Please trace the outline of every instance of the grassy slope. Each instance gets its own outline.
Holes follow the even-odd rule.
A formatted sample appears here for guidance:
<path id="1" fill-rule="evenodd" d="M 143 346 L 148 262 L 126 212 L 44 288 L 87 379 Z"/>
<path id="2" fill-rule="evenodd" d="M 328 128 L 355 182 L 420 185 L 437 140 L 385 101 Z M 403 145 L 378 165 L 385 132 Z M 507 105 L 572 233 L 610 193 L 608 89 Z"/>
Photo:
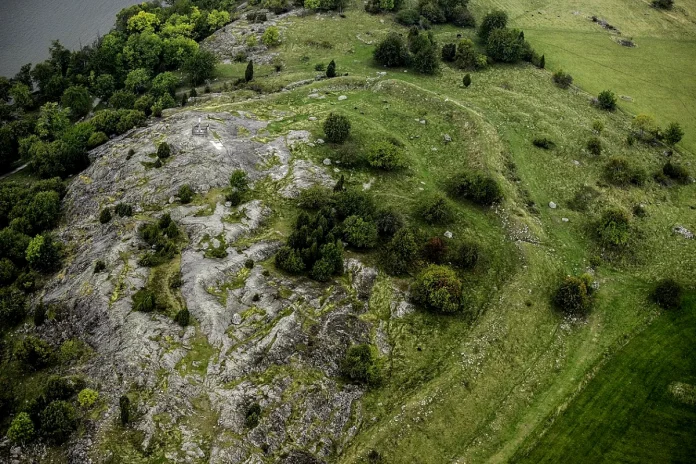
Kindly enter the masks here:
<path id="1" fill-rule="evenodd" d="M 691 355 L 696 340 L 696 305 L 692 294 L 688 305 L 681 311 L 663 316 L 624 347 L 599 373 L 565 413 L 528 454 L 520 458 L 519 462 L 537 463 L 574 462 L 692 462 L 696 451 L 696 407 L 679 402 L 669 390 L 670 383 L 679 382 L 696 385 L 696 359 Z"/>
<path id="2" fill-rule="evenodd" d="M 564 0 L 550 3 L 542 0 L 472 0 L 472 9 L 481 14 L 495 6 L 509 12 L 512 26 L 523 29 L 527 38 L 539 52 L 546 54 L 547 68 L 551 70 L 564 69 L 574 77 L 576 84 L 594 95 L 605 89 L 611 89 L 617 94 L 631 97 L 632 101 L 620 100 L 620 107 L 633 114 L 646 113 L 655 116 L 659 124 L 663 126 L 672 121 L 679 121 L 687 132 L 680 146 L 692 152 L 696 152 L 696 110 L 692 109 L 696 96 L 696 25 L 696 0 L 676 0 L 674 10 L 667 12 L 653 9 L 648 1 L 620 0 L 605 1 L 599 0 Z M 612 34 L 589 20 L 592 15 L 605 19 L 620 30 L 623 37 L 632 39 L 636 44 L 635 48 L 622 47 L 612 40 Z"/>
<path id="3" fill-rule="evenodd" d="M 387 130 L 405 139 L 418 130 L 413 116 L 437 120 L 448 112 L 440 107 L 445 103 L 479 127 L 474 146 L 459 146 L 459 154 L 471 165 L 485 166 L 504 178 L 506 156 L 515 164 L 520 183 L 506 182 L 509 218 L 529 226 L 541 238 L 541 245 L 521 243 L 516 248 L 521 265 L 509 260 L 510 269 L 497 297 L 484 306 L 485 311 L 473 324 L 419 314 L 390 324 L 387 331 L 394 346 L 389 381 L 366 398 L 365 409 L 370 418 L 353 445 L 341 456 L 340 462 L 359 462 L 372 447 L 382 451 L 388 462 L 454 462 L 507 461 L 534 429 L 568 404 L 603 361 L 658 314 L 645 299 L 651 281 L 662 275 L 688 276 L 696 271 L 694 242 L 677 239 L 669 231 L 676 222 L 694 229 L 693 186 L 667 190 L 650 183 L 643 189 L 617 189 L 598 184 L 602 197 L 586 216 L 564 208 L 576 189 L 584 184 L 597 185 L 606 157 L 591 159 L 580 148 L 591 133 L 592 120 L 601 119 L 607 127 L 602 137 L 610 155 L 623 154 L 652 172 L 663 163 L 656 150 L 640 146 L 629 148 L 622 143 L 630 123 L 623 115 L 602 113 L 590 107 L 584 94 L 562 91 L 552 86 L 548 72 L 526 67 L 496 67 L 474 75 L 472 88 L 460 89 L 461 72 L 445 68 L 439 77 L 422 77 L 389 69 L 387 77 L 408 83 L 411 87 L 397 89 L 403 96 L 402 113 L 390 121 L 380 107 L 386 84 L 373 95 L 351 92 L 352 82 L 345 79 L 301 89 L 270 105 L 254 105 L 256 111 L 271 113 L 274 108 L 320 117 L 331 109 L 351 114 L 358 134 Z M 595 252 L 585 225 L 609 204 L 629 208 L 638 203 L 648 204 L 649 217 L 637 221 L 644 234 L 636 264 L 602 266 L 597 272 L 601 287 L 595 313 L 583 324 L 564 324 L 547 305 L 552 283 L 560 273 L 583 271 Z M 340 72 L 348 72 L 353 76 L 374 76 L 379 69 L 370 65 L 371 46 L 362 41 L 379 39 L 390 28 L 401 30 L 387 17 L 373 17 L 351 9 L 346 20 L 324 16 L 292 19 L 279 51 L 288 66 L 275 80 L 288 82 L 314 76 L 313 64 L 335 58 Z M 450 169 L 430 169 L 448 160 L 428 150 L 428 143 L 407 142 L 417 168 L 404 179 L 379 178 L 374 191 L 409 205 L 418 194 L 412 187 L 423 181 L 428 190 L 434 189 Z M 492 220 L 463 208 L 461 214 L 469 220 L 462 233 L 485 236 L 496 229 Z M 534 149 L 528 141 L 537 133 L 549 134 L 559 145 L 551 153 Z M 531 216 L 523 204 L 525 190 L 538 206 L 555 200 L 562 208 L 553 211 L 541 205 L 539 216 Z M 278 123 L 285 128 L 309 128 L 320 136 L 319 125 L 294 116 Z M 323 39 L 333 43 L 333 49 L 308 48 L 305 42 L 320 27 Z M 328 90 L 328 99 L 320 102 L 304 97 L 315 90 Z M 454 39 L 455 29 L 437 29 L 441 41 Z M 355 171 L 352 182 L 365 181 L 376 174 Z M 435 147 L 443 129 L 437 126 L 428 132 Z M 327 155 L 323 148 L 312 154 L 318 161 Z M 350 97 L 340 104 L 335 98 L 344 92 Z M 385 106 L 397 106 L 391 93 Z M 416 94 L 416 101 L 409 102 L 407 94 Z M 575 167 L 572 160 L 580 160 L 582 167 Z"/>

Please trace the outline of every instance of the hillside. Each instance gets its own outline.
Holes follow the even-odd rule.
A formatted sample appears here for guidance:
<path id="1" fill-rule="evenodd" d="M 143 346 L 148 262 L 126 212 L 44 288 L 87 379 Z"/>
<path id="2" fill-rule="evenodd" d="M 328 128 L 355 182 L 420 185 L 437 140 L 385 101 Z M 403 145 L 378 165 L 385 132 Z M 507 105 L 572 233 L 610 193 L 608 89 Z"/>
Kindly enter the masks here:
<path id="1" fill-rule="evenodd" d="M 389 13 L 369 14 L 355 3 L 340 13 L 290 11 L 257 23 L 243 15 L 201 42 L 221 59 L 208 93 L 198 86 L 198 95 L 89 151 L 90 166 L 68 181 L 55 237 L 64 247 L 60 268 L 44 273 L 44 287 L 28 295 L 30 312 L 14 330 L 3 331 L 3 371 L 20 382 L 12 400 L 34 412 L 48 378 L 56 374 L 99 393 L 97 401 L 79 410 L 79 424 L 61 446 L 41 438 L 31 443 L 3 442 L 0 456 L 25 462 L 153 463 L 158 462 L 254 463 L 691 462 L 696 445 L 695 412 L 696 367 L 688 352 L 695 339 L 696 211 L 696 120 L 689 110 L 696 98 L 693 82 L 693 2 L 685 1 L 667 13 L 624 0 L 585 3 L 580 12 L 574 2 L 475 2 L 468 5 L 479 23 L 491 8 L 502 8 L 546 62 L 545 69 L 526 62 L 494 63 L 473 72 L 443 61 L 434 75 L 417 74 L 412 67 L 383 67 L 373 60 L 374 48 L 393 31 L 405 38 L 410 32 Z M 641 137 L 632 115 L 650 112 L 661 127 L 679 121 L 686 135 L 675 147 Z M 62 362 L 29 370 L 12 348 L 31 336 L 40 337 Z M 652 298 L 658 281 L 670 277 L 684 288 L 679 309 L 664 309 Z M 438 47 L 469 38 L 483 51 L 475 29 L 436 24 L 431 30 Z M 558 290 L 570 276 L 582 284 L 586 305 L 576 312 L 559 303 Z M 605 18 L 638 44 L 634 49 L 620 46 L 590 16 Z M 607 88 L 618 94 L 618 111 L 603 111 L 591 99 Z M 333 140 L 327 123 L 339 114 L 350 121 L 345 140 Z M 38 185 L 32 174 L 16 173 L 2 185 Z M 575 78 L 569 89 L 555 85 L 552 74 L 562 68 Z M 446 294 L 422 296 L 429 271 Z M 253 79 L 242 79 L 249 64 L 234 59 L 241 50 L 255 63 Z M 278 44 L 260 45 L 270 25 L 279 30 Z M 486 186 L 486 199 L 471 193 L 477 181 Z M 681 167 L 687 175 L 670 177 L 666 165 Z M 337 76 L 327 79 L 325 68 L 334 59 Z M 49 308 L 43 324 L 35 316 L 44 304 Z M 659 76 L 670 66 L 676 69 L 669 80 Z M 591 154 L 593 140 L 599 140 L 601 154 Z"/>

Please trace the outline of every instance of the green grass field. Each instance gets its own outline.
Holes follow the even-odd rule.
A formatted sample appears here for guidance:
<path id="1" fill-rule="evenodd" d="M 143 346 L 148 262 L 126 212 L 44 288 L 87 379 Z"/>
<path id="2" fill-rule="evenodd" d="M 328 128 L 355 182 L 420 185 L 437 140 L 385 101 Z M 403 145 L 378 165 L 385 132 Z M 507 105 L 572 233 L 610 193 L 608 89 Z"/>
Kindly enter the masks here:
<path id="1" fill-rule="evenodd" d="M 355 131 L 352 140 L 357 149 L 387 134 L 401 139 L 407 150 L 411 168 L 404 173 L 387 175 L 364 169 L 341 169 L 353 186 L 370 182 L 378 202 L 400 206 L 407 215 L 421 194 L 440 190 L 450 173 L 462 167 L 488 170 L 501 181 L 507 197 L 498 214 L 458 203 L 458 221 L 447 228 L 457 235 L 479 238 L 491 252 L 489 266 L 466 278 L 476 302 L 472 317 L 437 317 L 419 312 L 401 320 L 387 320 L 380 301 L 373 301 L 367 317 L 382 321 L 392 347 L 385 384 L 369 392 L 363 404 L 363 425 L 355 440 L 336 457 L 339 463 L 365 462 L 369 450 L 379 450 L 387 463 L 506 462 L 536 442 L 543 427 L 564 410 L 571 411 L 580 393 L 629 340 L 664 317 L 647 298 L 653 281 L 667 275 L 689 282 L 696 273 L 696 242 L 675 237 L 670 228 L 677 223 L 696 230 L 696 208 L 693 185 L 666 189 L 651 181 L 643 188 L 615 188 L 603 182 L 603 167 L 610 156 L 622 155 L 652 174 L 665 163 L 657 149 L 639 144 L 629 148 L 624 142 L 632 121 L 624 113 L 604 113 L 590 106 L 586 93 L 559 89 L 551 83 L 550 72 L 524 65 L 492 67 L 472 75 L 474 83 L 466 90 L 460 84 L 463 73 L 445 66 L 439 76 L 423 77 L 400 69 L 388 71 L 380 84 L 371 56 L 375 43 L 391 29 L 404 32 L 389 16 L 370 16 L 355 8 L 348 10 L 346 19 L 325 15 L 288 19 L 279 52 L 286 65 L 283 71 L 264 80 L 262 85 L 276 87 L 315 76 L 314 64 L 335 59 L 340 73 L 349 72 L 349 77 L 320 82 L 259 102 L 216 105 L 217 111 L 250 110 L 264 118 L 273 118 L 273 130 L 306 129 L 321 137 L 320 119 L 333 110 L 350 116 Z M 606 207 L 617 206 L 630 210 L 637 204 L 646 204 L 648 217 L 633 220 L 641 235 L 633 257 L 622 262 L 604 262 L 595 270 L 600 289 L 593 313 L 585 322 L 566 322 L 549 307 L 549 295 L 561 275 L 586 271 L 598 252 L 588 227 Z M 607 150 L 597 159 L 582 150 L 594 120 L 601 120 L 606 127 L 601 136 Z M 567 203 L 584 184 L 596 188 L 601 196 L 583 213 L 570 210 Z M 558 144 L 553 151 L 538 150 L 530 142 L 537 135 L 546 135 Z M 434 29 L 440 42 L 454 41 L 459 30 L 446 26 Z M 308 47 L 307 42 L 319 27 L 331 48 Z M 325 145 L 306 153 L 317 162 L 333 155 Z M 527 228 L 538 240 L 509 241 Z M 652 356 L 673 356 L 674 348 L 666 345 Z M 675 156 L 687 165 L 695 160 L 688 152 Z M 645 436 L 625 435 L 625 447 Z M 445 147 L 441 138 L 447 132 L 455 141 Z M 609 418 L 597 428 L 616 426 Z M 561 206 L 553 211 L 546 206 L 550 200 Z M 547 64 L 559 58 L 547 51 Z M 307 97 L 314 92 L 324 95 L 324 100 Z M 585 87 L 579 74 L 571 70 L 580 86 Z M 442 233 L 446 228 L 432 228 L 431 233 Z M 425 128 L 416 119 L 427 119 Z M 534 31 L 527 35 L 534 44 Z"/>

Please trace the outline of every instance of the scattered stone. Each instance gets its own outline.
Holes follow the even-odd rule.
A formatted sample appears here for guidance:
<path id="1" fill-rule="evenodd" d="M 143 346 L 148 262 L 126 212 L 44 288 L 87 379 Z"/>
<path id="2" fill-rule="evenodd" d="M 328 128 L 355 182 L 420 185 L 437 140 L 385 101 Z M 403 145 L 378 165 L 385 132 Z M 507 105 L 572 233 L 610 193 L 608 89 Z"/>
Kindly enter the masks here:
<path id="1" fill-rule="evenodd" d="M 321 145 L 325 143 L 325 141 L 323 139 L 319 138 L 315 140 L 316 144 Z"/>
<path id="2" fill-rule="evenodd" d="M 420 122 L 420 124 L 426 124 L 426 120 L 422 119 L 418 122 Z"/>
<path id="3" fill-rule="evenodd" d="M 620 96 L 620 97 L 622 100 L 632 102 L 633 100 L 633 98 L 629 96 L 623 95 Z"/>
<path id="4" fill-rule="evenodd" d="M 446 231 L 444 234 L 445 237 L 449 239 L 452 239 L 453 237 L 453 233 L 450 231 Z"/>
<path id="5" fill-rule="evenodd" d="M 241 315 L 238 313 L 234 313 L 236 314 L 233 314 L 231 321 L 232 324 L 236 325 L 240 325 L 242 321 Z"/>
<path id="6" fill-rule="evenodd" d="M 312 116 L 307 119 L 310 121 L 316 121 L 317 119 L 317 117 Z"/>
<path id="7" fill-rule="evenodd" d="M 573 164 L 576 166 L 580 166 L 582 164 L 577 160 L 573 160 Z"/>
<path id="8" fill-rule="evenodd" d="M 556 202 L 555 204 L 552 200 L 550 203 L 549 201 L 549 207 L 552 209 L 556 209 L 557 207 Z"/>
<path id="9" fill-rule="evenodd" d="M 342 95 L 338 97 L 338 101 L 342 101 L 347 100 L 348 97 L 344 95 Z"/>
<path id="10" fill-rule="evenodd" d="M 562 218 L 562 222 L 569 222 L 569 219 L 564 217 Z"/>
<path id="11" fill-rule="evenodd" d="M 687 239 L 693 239 L 694 235 L 691 231 L 684 227 L 679 225 L 678 225 L 673 228 L 673 232 L 677 234 L 681 235 Z"/>
<path id="12" fill-rule="evenodd" d="M 452 142 L 452 139 L 450 135 L 448 134 L 444 134 L 443 139 L 445 144 Z"/>
<path id="13" fill-rule="evenodd" d="M 323 160 L 323 164 L 327 166 L 330 166 L 332 163 L 330 159 L 327 158 Z"/>
<path id="14" fill-rule="evenodd" d="M 433 147 L 432 146 L 431 151 L 436 152 L 434 151 L 438 151 L 439 150 L 435 147 Z"/>
<path id="15" fill-rule="evenodd" d="M 319 93 L 312 93 L 308 95 L 308 98 L 318 98 L 320 97 Z"/>

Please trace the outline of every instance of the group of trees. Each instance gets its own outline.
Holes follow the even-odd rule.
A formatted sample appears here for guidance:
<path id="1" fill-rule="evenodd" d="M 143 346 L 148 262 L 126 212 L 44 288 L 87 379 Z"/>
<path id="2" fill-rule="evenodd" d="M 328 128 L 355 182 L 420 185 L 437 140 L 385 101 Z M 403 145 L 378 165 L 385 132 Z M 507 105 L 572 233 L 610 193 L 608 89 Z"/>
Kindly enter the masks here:
<path id="1" fill-rule="evenodd" d="M 392 32 L 382 41 L 376 47 L 373 54 L 375 61 L 380 64 L 387 67 L 402 67 L 407 66 L 411 67 L 418 72 L 424 74 L 435 74 L 439 68 L 439 49 L 432 32 L 422 33 L 417 26 L 412 26 L 409 30 L 407 41 L 404 41 L 402 37 L 398 33 Z"/>
<path id="2" fill-rule="evenodd" d="M 467 7 L 469 0 L 420 0 L 415 8 L 404 9 L 398 12 L 395 19 L 402 24 L 408 26 L 412 26 L 417 25 L 424 29 L 429 29 L 431 24 L 440 24 L 449 23 L 461 27 L 475 27 L 476 24 L 475 19 Z M 366 6 L 367 11 L 373 12 L 384 11 L 385 9 L 398 10 L 402 3 L 392 0 L 393 8 L 383 8 L 384 0 L 379 2 L 372 0 Z"/>

